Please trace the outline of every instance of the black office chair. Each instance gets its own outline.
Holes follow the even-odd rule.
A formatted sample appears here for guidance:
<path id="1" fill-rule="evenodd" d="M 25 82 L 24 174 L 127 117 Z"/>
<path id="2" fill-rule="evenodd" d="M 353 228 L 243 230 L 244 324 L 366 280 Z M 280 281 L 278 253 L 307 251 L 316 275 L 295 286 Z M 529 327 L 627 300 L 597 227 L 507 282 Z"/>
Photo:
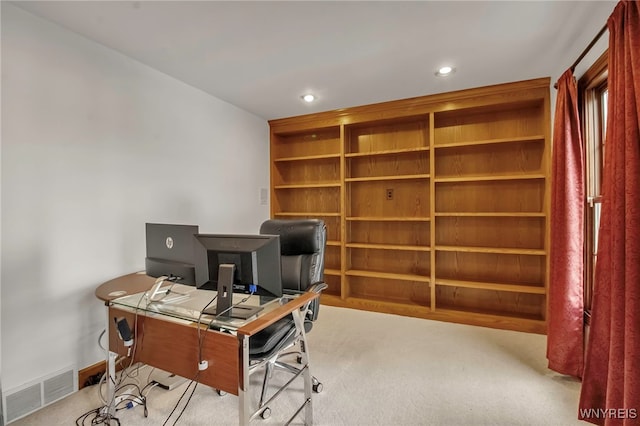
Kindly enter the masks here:
<path id="1" fill-rule="evenodd" d="M 323 220 L 316 219 L 286 220 L 266 220 L 260 227 L 260 234 L 280 235 L 283 293 L 288 294 L 300 294 L 306 292 L 319 293 L 328 286 L 323 281 L 325 247 L 326 243 L 326 227 Z M 309 365 L 306 336 L 311 329 L 314 321 L 318 318 L 319 297 L 302 307 L 304 313 L 302 330 L 297 328 L 292 314 L 283 318 L 251 337 L 249 344 L 250 372 L 265 365 L 265 372 L 258 411 L 263 418 L 270 417 L 270 410 L 267 406 L 279 392 L 275 393 L 270 399 L 266 401 L 269 380 L 276 366 L 297 375 L 301 374 L 301 369 L 292 363 L 283 361 L 281 358 L 286 355 L 296 354 L 298 364 Z M 312 376 L 312 391 L 322 392 L 322 383 Z M 288 353 L 297 343 L 300 348 Z"/>

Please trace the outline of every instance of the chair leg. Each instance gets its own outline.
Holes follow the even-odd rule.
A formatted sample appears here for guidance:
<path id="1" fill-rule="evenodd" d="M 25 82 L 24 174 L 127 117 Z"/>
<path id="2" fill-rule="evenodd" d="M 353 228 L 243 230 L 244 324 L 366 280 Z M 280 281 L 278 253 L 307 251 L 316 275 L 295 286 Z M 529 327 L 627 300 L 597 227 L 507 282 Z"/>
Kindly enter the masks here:
<path id="1" fill-rule="evenodd" d="M 323 388 L 323 384 L 314 376 L 312 376 L 312 388 L 314 392 L 318 393 L 322 392 Z"/>
<path id="2" fill-rule="evenodd" d="M 266 363 L 265 368 L 265 372 L 262 387 L 260 400 L 258 406 L 262 408 L 266 399 L 267 390 L 269 381 L 272 375 L 273 370 L 275 362 L 275 359 Z"/>
<path id="3" fill-rule="evenodd" d="M 311 363 L 307 347 L 306 336 L 306 332 L 300 340 L 300 354 L 297 361 L 301 364 L 305 364 L 306 363 L 309 367 Z M 323 385 L 316 377 L 312 375 L 311 378 L 312 384 L 312 388 L 314 392 L 319 393 L 323 390 Z"/>

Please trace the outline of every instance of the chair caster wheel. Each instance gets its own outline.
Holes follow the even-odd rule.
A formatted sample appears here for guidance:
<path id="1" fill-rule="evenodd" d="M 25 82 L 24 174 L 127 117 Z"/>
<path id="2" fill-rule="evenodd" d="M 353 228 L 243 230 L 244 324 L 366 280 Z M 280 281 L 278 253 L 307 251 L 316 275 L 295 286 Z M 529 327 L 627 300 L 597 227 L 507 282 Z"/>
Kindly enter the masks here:
<path id="1" fill-rule="evenodd" d="M 216 393 L 220 396 L 224 396 L 228 393 L 219 389 L 216 389 Z"/>
<path id="2" fill-rule="evenodd" d="M 314 392 L 318 393 L 322 392 L 323 388 L 323 384 L 319 382 L 317 383 L 312 385 L 312 388 Z"/>
<path id="3" fill-rule="evenodd" d="M 297 358 L 296 359 L 298 364 L 302 364 L 302 358 L 301 356 L 297 356 Z"/>
<path id="4" fill-rule="evenodd" d="M 267 419 L 270 417 L 271 413 L 271 409 L 268 407 L 266 407 L 261 413 L 260 415 L 262 419 Z"/>

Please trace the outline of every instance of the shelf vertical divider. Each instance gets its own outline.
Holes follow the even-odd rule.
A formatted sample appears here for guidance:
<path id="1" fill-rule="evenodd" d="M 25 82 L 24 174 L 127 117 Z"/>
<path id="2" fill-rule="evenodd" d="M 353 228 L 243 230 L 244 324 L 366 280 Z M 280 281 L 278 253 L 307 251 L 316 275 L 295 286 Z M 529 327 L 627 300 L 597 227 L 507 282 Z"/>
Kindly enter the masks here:
<path id="1" fill-rule="evenodd" d="M 430 296 L 430 308 L 433 313 L 436 309 L 436 272 L 435 227 L 436 216 L 435 215 L 435 178 L 436 174 L 435 167 L 435 113 L 430 111 L 429 116 L 429 174 L 431 178 L 429 180 L 429 195 L 430 199 L 429 204 L 429 213 L 430 219 L 429 223 L 430 231 L 430 280 L 429 284 Z"/>
<path id="2" fill-rule="evenodd" d="M 347 260 L 347 251 L 346 247 L 347 237 L 347 224 L 346 218 L 350 210 L 347 205 L 348 196 L 347 195 L 347 185 L 345 181 L 346 177 L 346 163 L 345 156 L 346 146 L 348 142 L 344 124 L 340 124 L 340 186 L 340 214 L 341 212 L 340 221 L 340 284 L 341 282 L 340 296 L 341 300 L 345 300 L 349 294 L 346 272 Z"/>
<path id="3" fill-rule="evenodd" d="M 275 197 L 275 186 L 276 184 L 274 176 L 275 160 L 276 158 L 274 146 L 274 142 L 276 138 L 276 134 L 270 125 L 270 147 L 269 151 L 270 161 L 270 179 L 269 198 L 268 202 L 269 204 L 270 218 L 274 220 L 276 212 L 274 203 Z"/>

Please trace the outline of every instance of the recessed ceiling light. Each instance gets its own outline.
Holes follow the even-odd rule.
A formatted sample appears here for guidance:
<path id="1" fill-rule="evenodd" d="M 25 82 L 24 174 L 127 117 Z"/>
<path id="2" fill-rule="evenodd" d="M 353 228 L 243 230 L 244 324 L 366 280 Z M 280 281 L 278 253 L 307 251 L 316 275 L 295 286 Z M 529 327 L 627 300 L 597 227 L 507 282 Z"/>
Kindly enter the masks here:
<path id="1" fill-rule="evenodd" d="M 446 76 L 451 74 L 455 72 L 455 68 L 454 68 L 450 66 L 444 66 L 440 68 L 435 72 L 436 77 L 437 76 Z"/>
<path id="2" fill-rule="evenodd" d="M 305 102 L 310 103 L 316 100 L 316 97 L 312 94 L 306 94 L 300 97 L 305 101 Z"/>

